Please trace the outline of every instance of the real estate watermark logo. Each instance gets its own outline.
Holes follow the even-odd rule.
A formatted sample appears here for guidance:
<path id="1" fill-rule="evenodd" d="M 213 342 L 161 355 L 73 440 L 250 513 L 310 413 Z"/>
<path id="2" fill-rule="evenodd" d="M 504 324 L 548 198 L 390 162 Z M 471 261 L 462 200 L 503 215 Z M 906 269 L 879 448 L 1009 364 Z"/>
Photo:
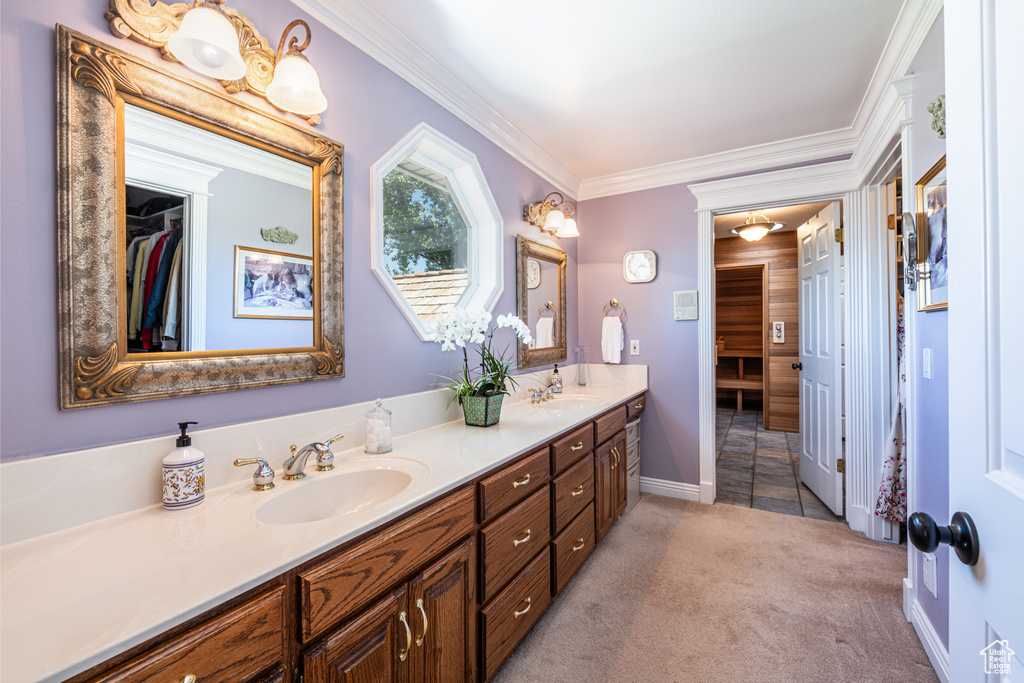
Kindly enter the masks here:
<path id="1" fill-rule="evenodd" d="M 1016 653 L 1009 647 L 1008 640 L 995 640 L 979 652 L 985 659 L 985 674 L 1007 675 L 1011 675 L 1011 659 Z"/>

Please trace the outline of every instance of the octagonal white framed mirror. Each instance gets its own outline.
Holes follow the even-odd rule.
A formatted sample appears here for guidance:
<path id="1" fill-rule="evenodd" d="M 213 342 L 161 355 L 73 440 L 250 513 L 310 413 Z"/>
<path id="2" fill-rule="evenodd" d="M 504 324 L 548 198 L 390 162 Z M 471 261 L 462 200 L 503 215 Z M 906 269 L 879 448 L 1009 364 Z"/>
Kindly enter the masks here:
<path id="1" fill-rule="evenodd" d="M 502 218 L 475 154 L 424 123 L 419 124 L 371 167 L 373 232 L 372 269 L 421 340 L 429 340 L 431 321 L 455 307 L 492 309 L 503 289 Z"/>

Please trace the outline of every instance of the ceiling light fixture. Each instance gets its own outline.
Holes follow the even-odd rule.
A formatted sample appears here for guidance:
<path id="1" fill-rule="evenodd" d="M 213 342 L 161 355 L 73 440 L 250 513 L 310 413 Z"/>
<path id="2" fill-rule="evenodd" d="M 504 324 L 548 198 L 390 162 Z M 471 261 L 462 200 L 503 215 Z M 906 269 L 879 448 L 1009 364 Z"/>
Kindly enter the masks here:
<path id="1" fill-rule="evenodd" d="M 220 7 L 226 0 L 217 0 L 202 2 L 195 0 L 193 7 L 185 14 L 178 29 L 166 42 L 167 49 L 173 57 L 192 70 L 209 77 L 221 80 L 237 80 L 246 75 L 246 66 L 239 51 L 239 37 L 231 20 Z"/>
<path id="2" fill-rule="evenodd" d="M 327 100 L 320 88 L 319 76 L 302 52 L 310 45 L 311 33 L 308 24 L 302 20 L 295 20 L 287 26 L 281 38 L 277 52 L 273 79 L 266 91 L 268 100 L 276 107 L 302 116 L 309 116 L 321 113 L 327 108 Z M 291 30 L 300 25 L 306 29 L 306 37 L 302 45 L 297 47 L 298 39 L 293 36 L 289 42 L 287 53 L 282 57 L 286 40 Z"/>
<path id="3" fill-rule="evenodd" d="M 761 239 L 770 232 L 784 228 L 784 223 L 771 221 L 762 211 L 749 211 L 746 223 L 731 230 L 732 233 L 738 235 L 748 241 L 753 242 Z M 757 220 L 758 215 L 763 220 Z"/>
<path id="4" fill-rule="evenodd" d="M 523 208 L 523 220 L 556 237 L 560 238 L 575 237 L 579 236 L 577 223 L 573 216 L 577 208 L 574 202 L 566 199 L 559 192 L 552 192 L 539 202 L 525 204 Z"/>

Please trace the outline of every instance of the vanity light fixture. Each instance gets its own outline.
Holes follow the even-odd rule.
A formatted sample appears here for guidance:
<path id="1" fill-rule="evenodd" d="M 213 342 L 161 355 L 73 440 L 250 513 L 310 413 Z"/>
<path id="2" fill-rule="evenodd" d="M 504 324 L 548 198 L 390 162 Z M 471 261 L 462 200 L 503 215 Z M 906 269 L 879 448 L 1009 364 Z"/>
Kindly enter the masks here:
<path id="1" fill-rule="evenodd" d="M 749 211 L 745 224 L 737 227 L 731 230 L 732 233 L 738 235 L 751 242 L 757 241 L 761 239 L 770 232 L 783 228 L 784 224 L 780 222 L 773 222 L 761 211 Z M 757 220 L 758 215 L 763 220 Z"/>
<path id="2" fill-rule="evenodd" d="M 215 0 L 203 2 L 196 0 L 193 7 L 185 14 L 178 29 L 166 42 L 168 52 L 187 67 L 206 76 L 220 80 L 237 80 L 246 75 L 246 66 L 239 51 L 239 37 L 231 20 L 220 7 L 226 0 Z"/>
<path id="3" fill-rule="evenodd" d="M 273 79 L 266 91 L 268 100 L 276 107 L 302 116 L 317 115 L 327 108 L 327 100 L 321 90 L 318 76 L 315 70 L 302 52 L 310 45 L 311 33 L 308 24 L 302 20 L 295 20 L 287 26 L 281 38 L 277 52 Z M 298 39 L 293 36 L 289 42 L 287 53 L 282 57 L 285 41 L 293 28 L 300 25 L 306 29 L 306 37 L 302 45 L 297 47 Z"/>
<path id="4" fill-rule="evenodd" d="M 541 201 L 530 204 L 525 204 L 523 208 L 523 220 L 556 237 L 562 238 L 579 236 L 577 224 L 573 217 L 576 210 L 576 205 L 573 201 L 565 199 L 559 192 L 552 192 Z"/>

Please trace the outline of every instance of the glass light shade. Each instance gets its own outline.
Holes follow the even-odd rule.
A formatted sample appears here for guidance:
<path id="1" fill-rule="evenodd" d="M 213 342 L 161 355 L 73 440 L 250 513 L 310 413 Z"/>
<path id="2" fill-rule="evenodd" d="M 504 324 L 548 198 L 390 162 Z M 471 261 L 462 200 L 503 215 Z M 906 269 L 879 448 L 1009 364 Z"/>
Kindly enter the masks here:
<path id="1" fill-rule="evenodd" d="M 266 90 L 267 98 L 278 108 L 300 115 L 307 116 L 318 114 L 327 108 L 327 100 L 321 90 L 318 76 L 314 68 L 304 57 L 289 55 L 282 58 L 275 67 L 273 80 Z"/>
<path id="2" fill-rule="evenodd" d="M 546 231 L 553 232 L 557 232 L 565 229 L 565 217 L 561 210 L 554 208 L 548 212 L 543 228 Z"/>
<path id="3" fill-rule="evenodd" d="M 752 242 L 757 241 L 764 237 L 771 230 L 766 226 L 762 224 L 758 225 L 752 225 L 748 227 L 742 227 L 737 229 L 739 236 L 748 241 Z"/>
<path id="4" fill-rule="evenodd" d="M 555 236 L 560 238 L 573 237 L 578 237 L 579 234 L 576 221 L 571 217 L 569 218 L 565 218 L 563 228 L 559 229 L 555 234 Z"/>
<path id="5" fill-rule="evenodd" d="M 246 75 L 246 67 L 239 50 L 239 38 L 230 20 L 218 11 L 207 7 L 198 7 L 190 10 L 185 14 L 179 28 L 167 41 L 167 49 L 173 56 L 190 69 L 207 76 L 220 80 L 237 80 Z"/>

